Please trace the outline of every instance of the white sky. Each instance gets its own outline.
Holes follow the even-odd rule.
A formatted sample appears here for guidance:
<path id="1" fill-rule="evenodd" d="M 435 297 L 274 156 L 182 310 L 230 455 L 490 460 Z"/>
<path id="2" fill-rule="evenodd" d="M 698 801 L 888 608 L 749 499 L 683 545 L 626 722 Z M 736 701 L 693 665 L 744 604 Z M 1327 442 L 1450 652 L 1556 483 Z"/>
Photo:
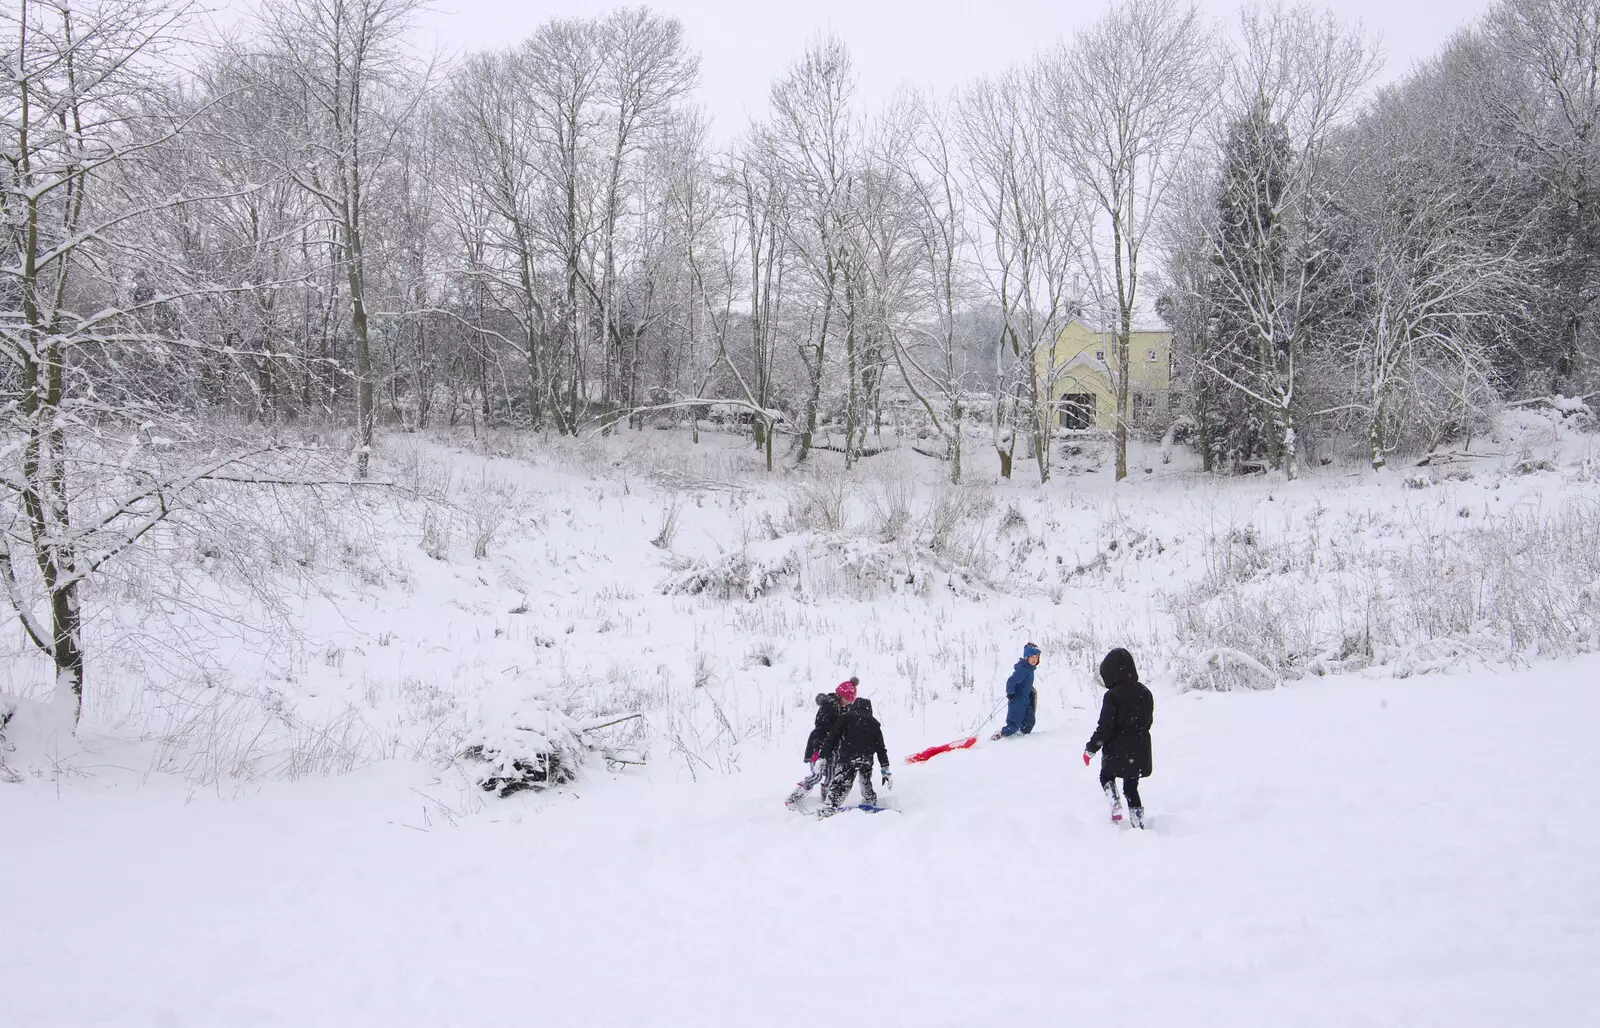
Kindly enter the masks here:
<path id="1" fill-rule="evenodd" d="M 648 6 L 683 21 L 689 41 L 702 53 L 701 101 L 714 117 L 718 135 L 736 132 L 752 113 L 764 113 L 769 84 L 817 32 L 830 29 L 849 44 L 860 76 L 860 101 L 869 106 L 888 96 L 902 82 L 943 92 L 988 71 L 997 71 L 1099 17 L 1108 5 L 1100 0 L 655 0 Z M 419 44 L 435 43 L 447 52 L 514 45 L 551 16 L 601 13 L 620 4 L 603 0 L 436 0 L 419 25 Z M 1487 10 L 1489 0 L 1333 0 L 1328 5 L 1347 18 L 1359 19 L 1383 38 L 1388 58 L 1382 81 L 1398 78 L 1415 62 L 1430 56 L 1451 33 Z M 1235 0 L 1200 0 L 1211 16 L 1232 24 L 1239 6 Z"/>

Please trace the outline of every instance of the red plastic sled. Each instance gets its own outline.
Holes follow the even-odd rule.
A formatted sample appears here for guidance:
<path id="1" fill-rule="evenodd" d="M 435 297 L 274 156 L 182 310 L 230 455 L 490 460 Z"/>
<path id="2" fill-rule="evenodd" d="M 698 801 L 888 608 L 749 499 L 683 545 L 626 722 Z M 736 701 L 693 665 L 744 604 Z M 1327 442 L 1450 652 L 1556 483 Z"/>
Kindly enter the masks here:
<path id="1" fill-rule="evenodd" d="M 975 745 L 978 740 L 978 736 L 972 736 L 963 740 L 935 746 L 929 748 L 905 758 L 907 763 L 917 763 L 924 762 L 937 755 L 959 749 L 966 749 Z"/>

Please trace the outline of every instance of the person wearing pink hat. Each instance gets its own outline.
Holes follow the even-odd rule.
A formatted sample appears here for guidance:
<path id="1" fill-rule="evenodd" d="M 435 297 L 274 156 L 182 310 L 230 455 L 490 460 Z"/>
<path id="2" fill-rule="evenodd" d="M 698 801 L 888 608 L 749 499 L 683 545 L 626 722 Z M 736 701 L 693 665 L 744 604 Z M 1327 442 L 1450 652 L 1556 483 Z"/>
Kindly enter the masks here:
<path id="1" fill-rule="evenodd" d="M 785 806 L 794 807 L 815 787 L 822 784 L 824 794 L 831 775 L 831 763 L 821 751 L 825 740 L 842 714 L 856 699 L 859 679 L 854 676 L 838 684 L 833 693 L 819 693 L 816 698 L 818 709 L 813 728 L 806 742 L 805 759 L 809 769 L 806 777 L 800 781 L 785 802 Z"/>

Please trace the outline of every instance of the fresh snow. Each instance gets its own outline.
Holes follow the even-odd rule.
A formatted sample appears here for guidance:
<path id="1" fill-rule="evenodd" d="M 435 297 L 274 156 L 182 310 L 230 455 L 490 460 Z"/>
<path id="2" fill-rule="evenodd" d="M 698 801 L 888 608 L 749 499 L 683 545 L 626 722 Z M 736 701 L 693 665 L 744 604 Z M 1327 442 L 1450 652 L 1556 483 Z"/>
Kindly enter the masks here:
<path id="1" fill-rule="evenodd" d="M 938 485 L 939 463 L 904 453 L 866 460 L 848 485 L 820 454 L 817 469 L 766 476 L 749 443 L 706 429 L 702 447 L 675 431 L 573 441 L 392 436 L 379 442 L 374 469 L 407 489 L 303 510 L 242 486 L 229 494 L 230 531 L 163 535 L 90 597 L 86 721 L 72 736 L 47 702 L 53 682 L 24 648 L 0 665 L 0 856 L 0 1023 L 33 1026 L 473 1025 L 498 1022 L 598 1025 L 980 1025 L 1581 1025 L 1600 1007 L 1600 838 L 1592 725 L 1600 718 L 1600 560 L 1587 551 L 1600 490 L 1596 445 L 1556 411 L 1513 410 L 1461 461 L 1403 473 L 1319 466 L 1297 481 L 1203 477 L 1182 450 L 1138 449 L 1130 481 L 1113 485 L 1103 450 L 1065 448 L 1050 487 L 994 481 L 992 454 L 974 446 L 969 486 Z M 784 809 L 818 692 L 855 673 L 875 705 L 897 764 L 890 814 L 812 818 Z M 1155 775 L 1143 787 L 1151 829 L 1115 828 L 1082 751 L 1100 701 L 1093 666 L 1115 644 L 1129 645 L 1156 694 Z M 488 766 L 458 758 L 473 743 L 516 756 L 552 746 L 584 765 L 571 785 L 498 799 L 475 787 Z M 989 742 L 1002 681 L 1027 640 L 1043 645 L 1038 731 L 1031 738 Z M 906 766 L 904 756 L 978 730 L 978 746 Z"/>
<path id="2" fill-rule="evenodd" d="M 1586 1024 L 1600 1005 L 1600 811 L 1596 810 L 1600 660 L 1589 658 L 1522 671 L 1395 681 L 1334 680 L 1266 693 L 1160 695 L 1148 832 L 1110 826 L 1094 774 L 1077 760 L 1093 716 L 1087 706 L 1045 719 L 1036 734 L 896 768 L 893 815 L 803 818 L 780 805 L 801 764 L 774 755 L 738 774 L 693 784 L 662 773 L 643 782 L 595 780 L 558 796 L 515 800 L 451 823 L 436 784 L 407 767 L 383 766 L 314 787 L 276 783 L 231 800 L 150 788 L 128 794 L 30 786 L 0 790 L 0 867 L 6 868 L 5 1022 L 18 1025 L 408 1025 L 495 1024 L 814 1026 L 820 1018 L 879 1025 L 1493 1026 Z M 885 727 L 897 757 L 922 739 L 891 717 Z"/>

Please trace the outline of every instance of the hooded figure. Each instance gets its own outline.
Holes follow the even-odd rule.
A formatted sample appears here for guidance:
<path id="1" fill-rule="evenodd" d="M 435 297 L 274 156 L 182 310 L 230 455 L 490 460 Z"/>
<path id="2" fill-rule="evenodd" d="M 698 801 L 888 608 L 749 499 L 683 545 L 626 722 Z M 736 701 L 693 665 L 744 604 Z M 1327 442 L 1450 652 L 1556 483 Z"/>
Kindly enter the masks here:
<path id="1" fill-rule="evenodd" d="M 816 697 L 817 710 L 813 728 L 806 741 L 804 758 L 809 766 L 808 776 L 800 781 L 785 802 L 789 806 L 794 806 L 819 784 L 826 784 L 831 774 L 831 761 L 823 759 L 824 742 L 845 711 L 855 699 L 859 680 L 853 676 L 838 685 L 833 693 L 819 693 Z"/>
<path id="2" fill-rule="evenodd" d="M 1008 701 L 1006 725 L 992 738 L 1008 737 L 1019 733 L 1025 735 L 1031 733 L 1035 724 L 1037 696 L 1034 686 L 1034 674 L 1041 657 L 1041 650 L 1034 644 L 1030 642 L 1025 644 L 1022 658 L 1017 662 L 1011 675 L 1006 682 L 1006 696 Z"/>
<path id="3" fill-rule="evenodd" d="M 871 780 L 872 763 L 875 756 L 882 769 L 883 784 L 887 785 L 891 777 L 887 752 L 880 724 L 873 715 L 871 700 L 858 697 L 835 724 L 822 745 L 824 756 L 831 760 L 833 768 L 827 792 L 829 804 L 836 807 L 853 785 L 858 773 L 861 779 L 862 797 L 868 804 L 875 804 L 877 798 Z"/>
<path id="4" fill-rule="evenodd" d="M 844 710 L 855 700 L 857 679 L 853 678 L 841 683 L 833 693 L 819 693 L 816 697 L 817 710 L 813 728 L 807 739 L 804 759 L 809 762 L 816 760 L 822 747 L 823 742 Z"/>
<path id="5" fill-rule="evenodd" d="M 1152 773 L 1151 727 L 1153 723 L 1153 695 L 1139 681 L 1134 659 L 1126 649 L 1117 648 L 1110 651 L 1101 663 L 1100 676 L 1106 691 L 1096 729 L 1086 745 L 1084 757 L 1086 765 L 1094 752 L 1103 750 L 1100 776 L 1101 784 L 1112 804 L 1112 821 L 1121 821 L 1121 805 L 1116 792 L 1115 779 L 1123 779 L 1123 788 L 1135 827 L 1143 827 L 1143 809 L 1138 790 L 1138 779 Z"/>

